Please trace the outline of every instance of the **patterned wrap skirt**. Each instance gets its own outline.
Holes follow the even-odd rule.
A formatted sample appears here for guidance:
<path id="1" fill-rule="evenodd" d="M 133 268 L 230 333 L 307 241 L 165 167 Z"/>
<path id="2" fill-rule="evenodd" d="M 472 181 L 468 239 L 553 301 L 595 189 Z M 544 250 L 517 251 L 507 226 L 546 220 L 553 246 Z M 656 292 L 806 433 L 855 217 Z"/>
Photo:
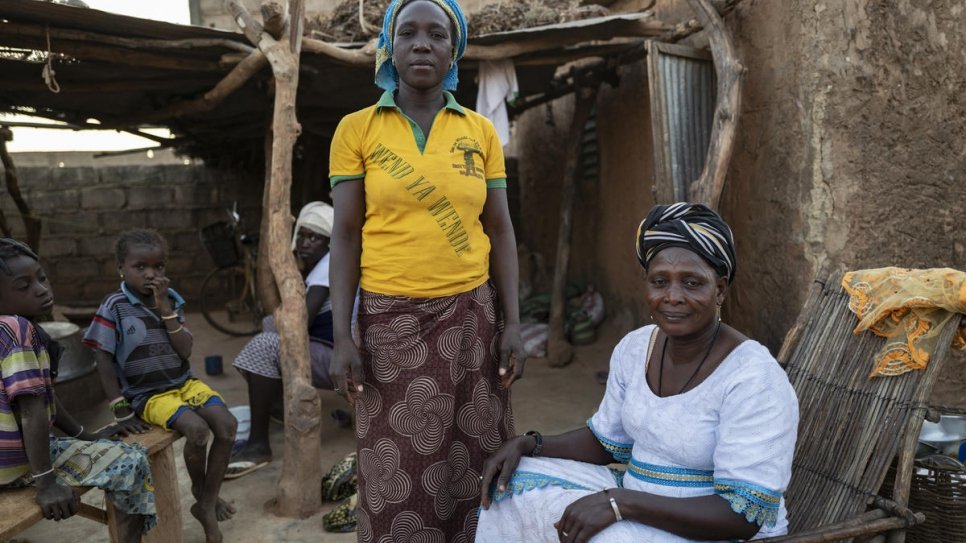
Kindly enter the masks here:
<path id="1" fill-rule="evenodd" d="M 103 489 L 116 508 L 127 514 L 144 516 L 143 532 L 145 533 L 158 524 L 152 475 L 146 449 L 140 445 L 104 439 L 85 441 L 74 438 L 50 436 L 49 441 L 49 457 L 58 482 L 72 487 L 89 486 Z M 19 479 L 5 485 L 0 485 L 0 489 L 7 488 L 22 488 L 36 484 L 28 473 Z"/>
<path id="2" fill-rule="evenodd" d="M 515 434 L 508 391 L 499 388 L 499 334 L 495 290 L 489 282 L 465 293 L 440 298 L 420 299 L 361 292 L 359 315 L 365 376 L 364 391 L 356 405 L 358 456 L 358 541 L 365 543 L 392 543 L 398 541 L 419 541 L 423 543 L 474 543 L 480 499 L 480 478 L 484 460 Z"/>

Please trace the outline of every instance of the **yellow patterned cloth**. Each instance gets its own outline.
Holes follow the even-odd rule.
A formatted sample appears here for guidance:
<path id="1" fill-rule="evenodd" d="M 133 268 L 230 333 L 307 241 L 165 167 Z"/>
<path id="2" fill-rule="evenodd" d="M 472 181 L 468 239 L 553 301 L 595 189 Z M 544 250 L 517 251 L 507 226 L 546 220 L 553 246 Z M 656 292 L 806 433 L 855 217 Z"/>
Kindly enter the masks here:
<path id="1" fill-rule="evenodd" d="M 857 334 L 867 330 L 887 339 L 886 345 L 875 356 L 875 366 L 869 377 L 899 375 L 915 369 L 924 369 L 936 347 L 940 332 L 952 318 L 960 319 L 966 312 L 966 273 L 949 268 L 916 270 L 892 267 L 847 272 L 840 283 L 850 296 L 849 307 L 859 318 L 859 325 L 853 330 Z M 966 350 L 966 321 L 962 321 L 952 342 L 955 349 Z"/>

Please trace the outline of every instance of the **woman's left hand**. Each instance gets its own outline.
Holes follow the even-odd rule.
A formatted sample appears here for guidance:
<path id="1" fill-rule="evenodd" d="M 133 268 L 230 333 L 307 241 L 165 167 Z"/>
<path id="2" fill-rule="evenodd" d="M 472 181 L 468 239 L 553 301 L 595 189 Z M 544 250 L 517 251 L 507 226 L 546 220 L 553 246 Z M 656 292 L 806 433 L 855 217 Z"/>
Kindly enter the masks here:
<path id="1" fill-rule="evenodd" d="M 501 336 L 500 349 L 500 360 L 499 371 L 501 378 L 501 383 L 503 388 L 509 388 L 515 380 L 522 379 L 527 357 L 520 332 L 520 324 L 506 324 Z"/>
<path id="2" fill-rule="evenodd" d="M 554 524 L 560 541 L 564 543 L 582 543 L 588 541 L 594 536 L 616 521 L 615 515 L 611 506 L 608 494 L 599 492 L 581 498 L 570 504 L 565 510 L 560 520 Z"/>

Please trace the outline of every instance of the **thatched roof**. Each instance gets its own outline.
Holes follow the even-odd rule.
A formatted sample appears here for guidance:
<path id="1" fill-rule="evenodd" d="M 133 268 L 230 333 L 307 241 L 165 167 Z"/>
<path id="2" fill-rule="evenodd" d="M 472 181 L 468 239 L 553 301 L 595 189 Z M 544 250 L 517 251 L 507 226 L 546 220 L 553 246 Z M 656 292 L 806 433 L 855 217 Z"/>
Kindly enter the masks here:
<path id="1" fill-rule="evenodd" d="M 214 107 L 207 107 L 204 98 L 251 53 L 252 47 L 241 33 L 139 19 L 96 10 L 27 0 L 0 0 L 0 112 L 17 112 L 64 121 L 81 128 L 135 129 L 152 126 L 168 126 L 178 138 L 165 144 L 210 161 L 261 156 L 271 104 L 271 71 L 264 66 Z M 646 13 L 616 15 L 475 37 L 461 66 L 459 100 L 470 105 L 475 104 L 475 72 L 478 59 L 515 58 L 523 95 L 542 92 L 559 64 L 582 57 L 620 52 L 641 43 L 641 36 L 659 34 L 665 27 Z M 374 103 L 380 93 L 372 83 L 372 51 L 363 44 L 332 44 L 310 39 L 303 40 L 298 111 L 304 133 L 327 137 L 344 114 Z M 59 92 L 50 90 L 42 75 L 49 60 Z"/>

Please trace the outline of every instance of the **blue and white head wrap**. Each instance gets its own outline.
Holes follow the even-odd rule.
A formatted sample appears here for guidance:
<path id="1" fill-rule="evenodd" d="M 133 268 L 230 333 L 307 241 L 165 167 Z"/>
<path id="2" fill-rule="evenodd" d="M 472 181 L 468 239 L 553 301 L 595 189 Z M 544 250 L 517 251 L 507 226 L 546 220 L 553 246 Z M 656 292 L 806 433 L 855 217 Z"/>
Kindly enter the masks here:
<path id="1" fill-rule="evenodd" d="M 671 247 L 682 247 L 690 250 L 701 256 L 722 277 L 726 277 L 729 284 L 734 280 L 736 266 L 734 242 L 731 230 L 718 213 L 704 205 L 680 202 L 669 205 L 658 205 L 653 208 L 638 228 L 636 240 L 636 253 L 639 261 L 646 270 L 653 257 L 663 249 Z"/>
<path id="2" fill-rule="evenodd" d="M 375 65 L 375 84 L 384 90 L 393 91 L 398 87 L 399 75 L 392 61 L 392 42 L 394 34 L 396 19 L 401 8 L 414 0 L 394 0 L 387 8 L 379 37 Z M 458 71 L 457 64 L 464 54 L 467 43 L 467 27 L 465 17 L 461 8 L 455 0 L 427 0 L 441 7 L 453 23 L 456 33 L 453 37 L 453 48 L 452 63 L 443 80 L 443 90 L 455 91 L 458 83 Z"/>

